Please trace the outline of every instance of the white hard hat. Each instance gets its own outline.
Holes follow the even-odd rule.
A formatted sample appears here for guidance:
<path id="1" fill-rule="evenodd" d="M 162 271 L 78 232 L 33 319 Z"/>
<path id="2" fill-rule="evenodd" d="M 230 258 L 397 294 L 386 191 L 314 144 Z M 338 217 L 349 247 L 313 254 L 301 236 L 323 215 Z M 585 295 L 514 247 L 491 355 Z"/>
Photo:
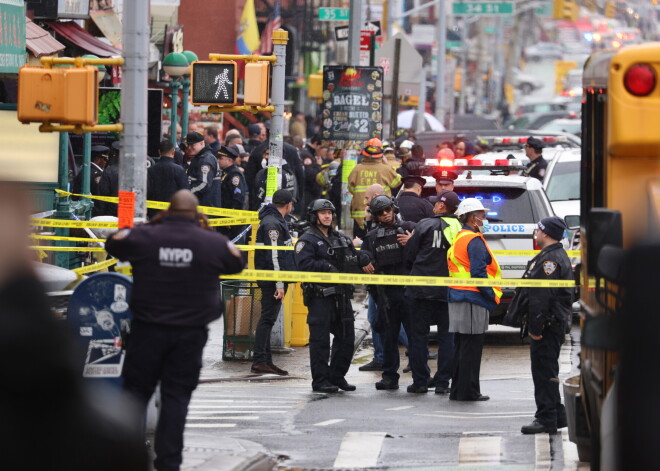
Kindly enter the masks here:
<path id="1" fill-rule="evenodd" d="M 414 144 L 415 143 L 409 140 L 404 140 L 399 146 L 400 149 L 411 149 Z"/>
<path id="2" fill-rule="evenodd" d="M 489 209 L 484 207 L 481 201 L 475 198 L 467 198 L 461 201 L 456 211 L 456 215 L 460 216 L 467 213 L 480 210 L 488 211 Z"/>

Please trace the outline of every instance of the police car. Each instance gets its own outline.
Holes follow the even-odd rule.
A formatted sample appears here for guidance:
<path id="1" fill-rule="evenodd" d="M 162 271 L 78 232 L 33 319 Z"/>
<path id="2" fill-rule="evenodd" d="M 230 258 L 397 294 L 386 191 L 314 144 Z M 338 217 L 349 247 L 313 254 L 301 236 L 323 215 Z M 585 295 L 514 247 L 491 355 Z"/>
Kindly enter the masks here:
<path id="1" fill-rule="evenodd" d="M 465 170 L 459 166 L 453 166 L 452 170 L 460 174 L 454 184 L 454 190 L 461 200 L 467 198 L 478 198 L 488 208 L 487 217 L 490 225 L 484 235 L 491 250 L 539 250 L 532 236 L 537 222 L 543 218 L 555 215 L 540 181 L 534 178 L 507 174 L 511 172 L 518 172 L 521 167 L 508 165 L 508 160 L 499 160 L 500 174 L 496 175 L 478 173 L 473 170 Z M 529 256 L 496 255 L 504 278 L 522 278 Z M 501 303 L 491 315 L 491 323 L 498 323 L 504 315 L 514 293 L 514 288 L 503 285 L 503 295 Z M 435 194 L 435 179 L 428 177 L 422 196 L 430 196 Z M 475 169 L 472 164 L 469 169 Z"/>

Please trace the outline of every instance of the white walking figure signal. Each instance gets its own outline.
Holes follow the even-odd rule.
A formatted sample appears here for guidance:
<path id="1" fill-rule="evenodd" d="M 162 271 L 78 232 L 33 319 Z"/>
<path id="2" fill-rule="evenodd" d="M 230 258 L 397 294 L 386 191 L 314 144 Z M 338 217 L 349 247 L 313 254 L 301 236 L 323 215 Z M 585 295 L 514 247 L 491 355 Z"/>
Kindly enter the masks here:
<path id="1" fill-rule="evenodd" d="M 214 82 L 215 85 L 219 85 L 215 93 L 214 97 L 216 100 L 222 91 L 225 100 L 229 100 L 229 94 L 227 89 L 227 85 L 233 85 L 233 82 L 229 80 L 229 69 L 225 69 L 221 74 L 216 75 Z"/>

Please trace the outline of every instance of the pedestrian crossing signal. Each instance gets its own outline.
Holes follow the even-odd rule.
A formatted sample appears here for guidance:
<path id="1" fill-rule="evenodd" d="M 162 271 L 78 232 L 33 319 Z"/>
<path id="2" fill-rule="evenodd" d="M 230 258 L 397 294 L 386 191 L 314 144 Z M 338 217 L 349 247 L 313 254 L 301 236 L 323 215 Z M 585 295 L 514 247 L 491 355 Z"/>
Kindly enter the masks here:
<path id="1" fill-rule="evenodd" d="M 196 61 L 192 63 L 191 86 L 192 103 L 195 105 L 210 105 L 233 106 L 237 104 L 237 67 L 235 61 Z"/>

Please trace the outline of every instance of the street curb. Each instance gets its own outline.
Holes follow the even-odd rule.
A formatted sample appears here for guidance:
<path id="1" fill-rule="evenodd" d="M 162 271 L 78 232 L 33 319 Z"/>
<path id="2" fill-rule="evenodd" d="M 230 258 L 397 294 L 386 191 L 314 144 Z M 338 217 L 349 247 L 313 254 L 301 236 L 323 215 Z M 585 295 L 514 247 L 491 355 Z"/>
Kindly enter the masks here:
<path id="1" fill-rule="evenodd" d="M 360 320 L 358 323 L 357 321 L 354 328 L 355 333 L 354 354 L 369 333 L 370 333 L 371 329 L 370 325 L 367 320 Z"/>

